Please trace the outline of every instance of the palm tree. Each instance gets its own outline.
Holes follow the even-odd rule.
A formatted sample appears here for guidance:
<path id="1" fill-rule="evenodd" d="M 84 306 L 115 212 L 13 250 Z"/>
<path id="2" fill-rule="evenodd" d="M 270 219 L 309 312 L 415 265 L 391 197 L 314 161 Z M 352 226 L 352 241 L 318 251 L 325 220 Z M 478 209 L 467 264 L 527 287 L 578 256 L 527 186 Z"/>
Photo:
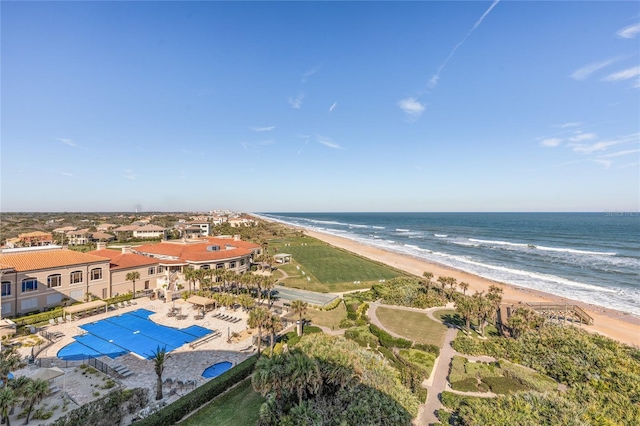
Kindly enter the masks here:
<path id="1" fill-rule="evenodd" d="M 152 352 L 152 360 L 154 364 L 154 369 L 157 376 L 157 385 L 156 400 L 159 400 L 163 398 L 163 385 L 162 376 L 164 371 L 165 363 L 170 357 L 166 350 L 166 346 L 161 349 L 158 345 L 156 350 Z"/>
<path id="2" fill-rule="evenodd" d="M 290 354 L 287 353 L 277 355 L 273 355 L 269 357 L 262 357 L 257 361 L 252 379 L 252 385 L 254 390 L 265 396 L 270 393 L 275 392 L 276 396 L 276 403 L 284 403 L 282 396 L 284 391 L 286 379 L 285 375 L 285 367 Z"/>
<path id="3" fill-rule="evenodd" d="M 478 323 L 482 337 L 484 337 L 485 324 L 487 317 L 491 312 L 493 307 L 492 302 L 488 298 L 484 296 L 482 292 L 476 292 L 473 296 L 474 299 L 475 311 L 478 319 Z"/>
<path id="4" fill-rule="evenodd" d="M 248 311 L 255 306 L 255 301 L 253 297 L 251 295 L 243 293 L 237 297 L 237 301 L 241 306 L 244 310 Z"/>
<path id="5" fill-rule="evenodd" d="M 195 280 L 197 279 L 198 273 L 196 269 L 191 266 L 187 266 L 183 268 L 183 274 L 189 285 L 189 293 L 191 290 L 191 284 L 193 283 L 195 288 Z"/>
<path id="6" fill-rule="evenodd" d="M 448 284 L 450 285 L 450 289 L 449 300 L 452 300 L 453 296 L 454 293 L 457 286 L 457 281 L 455 278 L 451 277 L 449 277 L 448 280 Z"/>
<path id="7" fill-rule="evenodd" d="M 132 281 L 133 285 L 133 298 L 137 297 L 136 296 L 135 285 L 136 280 L 140 279 L 140 273 L 137 271 L 134 271 L 127 273 L 125 279 L 127 281 Z"/>
<path id="8" fill-rule="evenodd" d="M 430 272 L 423 272 L 423 275 L 422 275 L 426 280 L 422 282 L 423 284 L 426 288 L 426 293 L 428 296 L 430 288 L 431 284 L 431 280 L 433 279 L 434 274 Z"/>
<path id="9" fill-rule="evenodd" d="M 463 291 L 463 293 L 466 297 L 466 291 L 468 290 L 469 286 L 469 284 L 465 282 L 461 282 L 460 281 L 459 286 Z"/>
<path id="10" fill-rule="evenodd" d="M 262 282 L 262 287 L 267 291 L 268 303 L 268 308 L 272 307 L 271 306 L 271 294 L 272 290 L 275 286 L 275 281 L 270 277 L 264 277 L 263 281 Z"/>
<path id="11" fill-rule="evenodd" d="M 10 372 L 22 368 L 26 365 L 22 360 L 22 358 L 15 347 L 10 347 L 0 352 L 0 380 L 2 380 L 4 387 L 8 387 L 8 377 Z"/>
<path id="12" fill-rule="evenodd" d="M 270 337 L 270 353 L 273 353 L 275 335 L 284 328 L 280 317 L 276 315 L 272 315 L 267 322 L 265 328 L 269 331 Z"/>
<path id="13" fill-rule="evenodd" d="M 286 366 L 285 376 L 287 377 L 286 385 L 290 386 L 290 391 L 298 396 L 298 402 L 302 404 L 303 397 L 307 394 L 315 395 L 320 390 L 322 383 L 322 376 L 317 361 L 299 352 L 295 352 L 290 356 Z"/>
<path id="14" fill-rule="evenodd" d="M 248 325 L 252 328 L 258 328 L 258 344 L 257 351 L 259 355 L 260 353 L 262 337 L 262 329 L 267 325 L 270 318 L 270 314 L 268 310 L 264 308 L 260 307 L 253 310 L 249 313 Z"/>
<path id="15" fill-rule="evenodd" d="M 439 282 L 442 288 L 442 292 L 443 296 L 447 296 L 446 295 L 445 289 L 448 283 L 448 277 L 440 276 L 437 280 L 438 284 Z"/>
<path id="16" fill-rule="evenodd" d="M 475 300 L 473 298 L 464 296 L 457 299 L 456 304 L 456 309 L 465 320 L 465 327 L 468 335 L 470 331 L 470 319 L 476 310 L 475 304 Z"/>
<path id="17" fill-rule="evenodd" d="M 6 422 L 7 426 L 10 426 L 9 414 L 16 404 L 17 402 L 17 398 L 15 393 L 13 389 L 5 385 L 0 391 L 0 416 L 4 424 Z"/>
<path id="18" fill-rule="evenodd" d="M 299 319 L 301 326 L 302 324 L 302 317 L 306 312 L 308 307 L 308 303 L 301 300 L 295 300 L 291 302 L 291 308 L 299 315 Z M 303 328 L 302 326 L 301 329 Z"/>
<path id="19" fill-rule="evenodd" d="M 29 381 L 23 389 L 21 393 L 22 399 L 22 407 L 27 409 L 26 419 L 24 424 L 27 425 L 29 422 L 29 418 L 34 405 L 36 405 L 49 393 L 49 385 L 47 381 L 39 379 L 30 379 Z"/>

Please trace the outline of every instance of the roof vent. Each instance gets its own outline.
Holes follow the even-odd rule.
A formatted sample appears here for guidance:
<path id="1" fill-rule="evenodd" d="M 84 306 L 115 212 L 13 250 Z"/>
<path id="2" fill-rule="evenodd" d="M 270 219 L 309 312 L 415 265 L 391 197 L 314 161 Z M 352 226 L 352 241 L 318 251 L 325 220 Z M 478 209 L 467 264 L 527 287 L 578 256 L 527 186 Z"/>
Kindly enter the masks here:
<path id="1" fill-rule="evenodd" d="M 220 250 L 220 246 L 218 245 L 209 245 L 211 246 L 207 246 L 207 251 L 218 251 Z"/>

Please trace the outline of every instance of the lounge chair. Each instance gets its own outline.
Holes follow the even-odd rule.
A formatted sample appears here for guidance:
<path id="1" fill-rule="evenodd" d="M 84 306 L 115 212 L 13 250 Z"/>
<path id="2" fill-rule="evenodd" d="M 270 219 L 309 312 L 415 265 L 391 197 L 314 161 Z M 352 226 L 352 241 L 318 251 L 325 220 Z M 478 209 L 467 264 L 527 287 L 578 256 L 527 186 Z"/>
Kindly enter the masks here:
<path id="1" fill-rule="evenodd" d="M 66 320 L 67 322 L 71 322 L 73 319 L 72 314 L 71 316 L 70 314 L 66 316 Z"/>
<path id="2" fill-rule="evenodd" d="M 56 325 L 56 323 L 55 319 L 51 318 L 50 320 L 49 318 L 49 324 L 52 325 Z"/>
<path id="3" fill-rule="evenodd" d="M 116 304 L 110 304 L 109 306 L 109 310 L 115 310 L 118 308 L 114 305 Z"/>
<path id="4" fill-rule="evenodd" d="M 137 301 L 136 303 L 133 299 L 129 301 L 129 304 L 132 305 L 137 305 Z"/>
<path id="5" fill-rule="evenodd" d="M 64 324 L 64 322 L 65 322 L 63 317 L 57 317 L 56 320 L 58 324 Z"/>
<path id="6" fill-rule="evenodd" d="M 122 303 L 124 302 L 118 302 L 117 305 L 119 308 L 123 308 L 127 307 Z"/>

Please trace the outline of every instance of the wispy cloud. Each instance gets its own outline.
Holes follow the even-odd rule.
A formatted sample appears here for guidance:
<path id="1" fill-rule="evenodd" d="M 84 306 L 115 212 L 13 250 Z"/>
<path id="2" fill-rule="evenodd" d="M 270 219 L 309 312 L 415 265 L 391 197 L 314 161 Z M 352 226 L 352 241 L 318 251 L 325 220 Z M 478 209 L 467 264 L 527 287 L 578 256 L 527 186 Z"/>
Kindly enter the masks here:
<path id="1" fill-rule="evenodd" d="M 301 83 L 306 83 L 309 77 L 317 72 L 317 68 L 312 68 L 314 69 L 309 70 L 304 73 L 302 78 Z"/>
<path id="2" fill-rule="evenodd" d="M 332 112 L 337 105 L 337 102 L 335 102 L 330 106 L 328 111 L 331 112 Z"/>
<path id="3" fill-rule="evenodd" d="M 273 140 L 261 140 L 263 141 L 251 142 L 242 142 L 240 143 L 243 147 L 246 150 L 259 151 L 259 147 L 261 146 L 265 146 L 274 144 L 276 142 Z"/>
<path id="4" fill-rule="evenodd" d="M 308 143 L 311 138 L 311 136 L 309 135 L 298 135 L 298 137 L 304 139 L 304 143 L 303 144 L 299 149 L 297 153 L 299 155 L 302 151 L 303 149 Z"/>
<path id="5" fill-rule="evenodd" d="M 633 162 L 635 163 L 631 163 L 619 166 L 618 168 L 621 169 L 633 167 L 637 167 L 640 166 L 640 162 Z"/>
<path id="6" fill-rule="evenodd" d="M 572 142 L 579 142 L 592 140 L 597 139 L 597 135 L 593 133 L 579 133 L 574 136 L 573 136 L 568 139 Z"/>
<path id="7" fill-rule="evenodd" d="M 611 166 L 612 162 L 613 161 L 608 160 L 594 159 L 593 161 L 604 166 L 605 169 L 607 169 Z"/>
<path id="8" fill-rule="evenodd" d="M 543 139 L 540 143 L 541 146 L 548 147 L 556 147 L 560 145 L 562 143 L 563 139 L 559 138 L 546 138 L 548 139 Z"/>
<path id="9" fill-rule="evenodd" d="M 571 74 L 571 78 L 581 81 L 585 80 L 593 73 L 612 64 L 616 62 L 621 58 L 616 57 L 615 58 L 611 58 L 601 62 L 595 62 L 582 67 L 575 71 Z"/>
<path id="10" fill-rule="evenodd" d="M 78 147 L 78 145 L 77 144 L 73 142 L 73 140 L 66 138 L 55 138 L 58 140 L 67 145 L 74 147 Z"/>
<path id="11" fill-rule="evenodd" d="M 123 170 L 124 173 L 123 176 L 124 177 L 130 180 L 134 180 L 136 179 L 138 175 L 131 170 L 129 169 Z"/>
<path id="12" fill-rule="evenodd" d="M 624 38 L 628 39 L 635 38 L 640 32 L 640 23 L 637 23 L 623 28 L 616 32 L 616 35 L 620 38 Z"/>
<path id="13" fill-rule="evenodd" d="M 603 77 L 603 81 L 614 82 L 630 79 L 636 77 L 640 75 L 640 66 L 636 66 L 628 69 L 611 74 L 604 78 Z"/>
<path id="14" fill-rule="evenodd" d="M 344 149 L 344 148 L 336 143 L 330 138 L 318 135 L 316 135 L 316 139 L 318 143 L 322 144 L 330 148 L 337 149 Z"/>
<path id="15" fill-rule="evenodd" d="M 560 128 L 568 128 L 579 127 L 583 124 L 580 122 L 569 122 L 558 125 L 555 125 L 551 127 Z"/>
<path id="16" fill-rule="evenodd" d="M 436 72 L 431 78 L 429 82 L 429 87 L 434 88 L 436 87 L 440 78 L 441 73 L 445 68 L 448 63 L 454 55 L 458 48 L 460 48 L 471 35 L 479 26 L 492 10 L 499 2 L 501 0 L 495 0 L 490 6 L 476 22 L 466 35 L 453 49 L 445 60 L 439 67 Z"/>
<path id="17" fill-rule="evenodd" d="M 624 150 L 612 153 L 600 155 L 599 157 L 602 158 L 606 158 L 617 157 L 636 153 L 640 152 L 640 149 L 632 149 L 630 150 Z"/>
<path id="18" fill-rule="evenodd" d="M 299 93 L 295 98 L 289 97 L 288 99 L 288 103 L 295 109 L 300 109 L 302 106 L 302 102 L 305 96 L 304 93 Z"/>
<path id="19" fill-rule="evenodd" d="M 416 98 L 410 97 L 401 100 L 397 102 L 397 106 L 404 112 L 413 119 L 418 119 L 425 110 L 425 106 L 419 102 Z"/>
<path id="20" fill-rule="evenodd" d="M 62 172 L 61 174 L 64 176 L 70 177 L 77 178 L 77 176 L 71 173 L 67 172 Z"/>
<path id="21" fill-rule="evenodd" d="M 597 142 L 592 144 L 587 144 L 575 143 L 572 145 L 573 151 L 578 152 L 585 154 L 590 154 L 596 152 L 603 151 L 613 146 L 625 144 L 630 143 L 636 143 L 640 142 L 640 133 L 635 133 L 633 134 L 621 136 L 615 139 Z"/>
<path id="22" fill-rule="evenodd" d="M 275 129 L 275 126 L 268 126 L 264 127 L 251 127 L 251 130 L 258 132 L 263 132 L 270 131 Z"/>

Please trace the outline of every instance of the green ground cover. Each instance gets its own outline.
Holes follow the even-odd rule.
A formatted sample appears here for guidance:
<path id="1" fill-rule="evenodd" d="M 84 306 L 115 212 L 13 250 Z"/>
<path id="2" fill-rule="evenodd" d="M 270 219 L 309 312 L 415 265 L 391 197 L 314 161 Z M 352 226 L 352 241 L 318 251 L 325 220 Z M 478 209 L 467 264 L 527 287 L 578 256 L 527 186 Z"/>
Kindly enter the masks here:
<path id="1" fill-rule="evenodd" d="M 339 292 L 367 288 L 383 279 L 387 280 L 404 275 L 401 271 L 396 270 L 385 265 L 369 260 L 344 250 L 336 248 L 316 239 L 309 237 L 297 237 L 299 238 L 276 239 L 269 241 L 270 252 L 275 253 L 275 251 L 290 253 L 294 259 L 291 264 L 278 266 L 278 268 L 284 270 L 290 277 L 284 280 L 284 285 L 313 291 L 326 292 Z"/>
<path id="2" fill-rule="evenodd" d="M 213 401 L 179 424 L 185 426 L 201 426 L 208 425 L 224 426 L 247 425 L 256 424 L 259 416 L 259 411 L 260 407 L 265 400 L 261 395 L 253 390 L 251 383 L 251 377 L 243 381 L 226 393 L 213 400 Z"/>
<path id="3" fill-rule="evenodd" d="M 376 311 L 376 315 L 385 328 L 407 339 L 412 340 L 418 343 L 431 344 L 441 347 L 447 330 L 447 327 L 430 319 L 423 313 L 383 307 L 379 307 Z"/>
<path id="4" fill-rule="evenodd" d="M 323 311 L 311 308 L 307 309 L 307 312 L 302 316 L 311 321 L 312 324 L 318 326 L 323 326 L 338 330 L 339 326 L 341 320 L 346 317 L 346 309 L 344 304 L 340 303 L 335 309 L 327 311 Z M 286 317 L 296 320 L 299 317 L 292 310 Z"/>
<path id="5" fill-rule="evenodd" d="M 431 374 L 434 364 L 436 358 L 434 354 L 415 349 L 404 349 L 399 351 L 400 356 L 407 361 L 425 373 L 424 377 L 428 379 Z"/>

